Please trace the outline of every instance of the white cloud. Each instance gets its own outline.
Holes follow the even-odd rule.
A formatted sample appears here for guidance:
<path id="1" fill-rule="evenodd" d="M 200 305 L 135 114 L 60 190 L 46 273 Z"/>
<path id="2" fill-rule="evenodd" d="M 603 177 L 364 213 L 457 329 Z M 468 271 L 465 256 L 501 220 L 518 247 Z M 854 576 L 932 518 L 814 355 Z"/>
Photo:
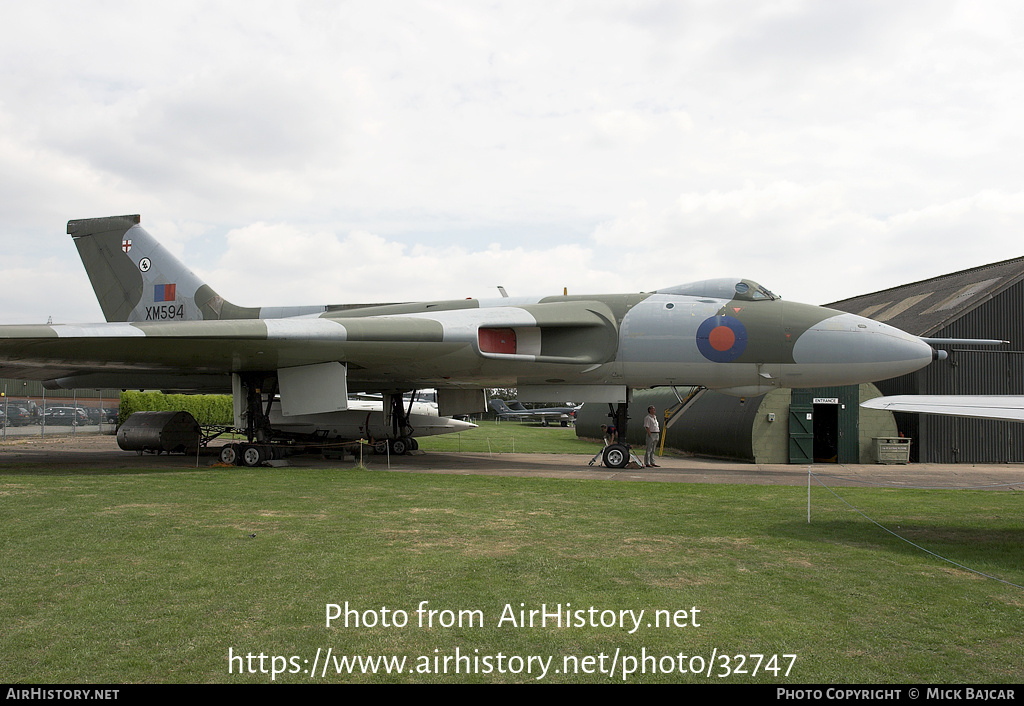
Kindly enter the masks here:
<path id="1" fill-rule="evenodd" d="M 844 1 L 573 3 L 235 3 L 150 5 L 131 2 L 3 4 L 10 32 L 0 55 L 0 184 L 4 250 L 0 278 L 20 278 L 46 254 L 35 281 L 53 291 L 81 266 L 63 226 L 71 218 L 141 212 L 144 225 L 226 296 L 244 305 L 488 295 L 497 283 L 515 291 L 633 291 L 731 273 L 754 277 L 792 299 L 826 301 L 1019 254 L 1016 243 L 1020 213 L 1024 59 L 1015 32 L 1024 11 L 1010 3 Z M 99 312 L 79 300 L 25 298 L 16 291 L 0 291 L 6 320 Z"/>
<path id="2" fill-rule="evenodd" d="M 409 301 L 472 297 L 495 298 L 499 284 L 518 294 L 560 294 L 564 286 L 576 293 L 604 291 L 605 279 L 596 273 L 593 250 L 579 245 L 554 243 L 539 249 L 510 248 L 496 243 L 474 249 L 458 246 L 407 245 L 366 231 L 352 231 L 342 234 L 304 231 L 289 225 L 260 223 L 228 233 L 229 248 L 214 268 L 194 268 L 220 295 L 241 305 L 287 305 Z"/>

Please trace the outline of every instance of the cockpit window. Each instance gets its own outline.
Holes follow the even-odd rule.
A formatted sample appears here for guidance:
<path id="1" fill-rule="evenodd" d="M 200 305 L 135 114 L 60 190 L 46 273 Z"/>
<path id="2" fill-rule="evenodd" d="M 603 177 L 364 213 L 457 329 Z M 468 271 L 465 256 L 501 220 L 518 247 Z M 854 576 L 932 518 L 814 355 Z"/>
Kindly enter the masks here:
<path id="1" fill-rule="evenodd" d="M 762 286 L 750 281 L 748 284 L 753 286 L 751 293 L 751 298 L 755 300 L 767 299 L 770 300 L 778 299 L 779 297 Z"/>
<path id="2" fill-rule="evenodd" d="M 779 297 L 767 289 L 752 280 L 731 278 L 720 278 L 690 283 L 657 290 L 656 293 L 723 299 L 733 299 L 753 301 L 778 299 Z"/>

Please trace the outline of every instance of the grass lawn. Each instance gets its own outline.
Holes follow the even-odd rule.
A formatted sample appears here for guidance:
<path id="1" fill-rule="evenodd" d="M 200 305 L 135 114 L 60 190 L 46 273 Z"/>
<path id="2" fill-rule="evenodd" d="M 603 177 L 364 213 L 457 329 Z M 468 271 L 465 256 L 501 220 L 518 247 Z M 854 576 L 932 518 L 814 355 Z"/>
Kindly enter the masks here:
<path id="1" fill-rule="evenodd" d="M 269 682 L 276 666 L 279 682 L 532 682 L 543 673 L 544 682 L 615 682 L 625 682 L 770 683 L 1024 683 L 1024 590 L 954 567 L 893 538 L 818 487 L 813 492 L 813 523 L 806 523 L 806 488 L 451 476 L 347 470 L 218 468 L 181 471 L 67 472 L 5 466 L 0 468 L 0 682 Z M 1023 586 L 1021 495 L 1009 492 L 843 489 L 840 493 L 863 511 L 929 550 Z M 404 673 L 336 674 L 337 661 L 350 654 L 406 659 Z M 518 625 L 519 611 L 541 610 L 581 610 L 570 627 Z M 325 626 L 327 605 L 347 603 L 359 613 L 359 624 Z M 417 624 L 420 602 L 435 611 L 432 627 Z M 481 674 L 454 673 L 458 653 Z M 319 673 L 329 648 L 333 657 L 326 677 Z M 675 623 L 656 627 L 656 616 Z"/>
<path id="2" fill-rule="evenodd" d="M 467 432 L 419 438 L 418 442 L 421 450 L 441 452 L 545 453 L 594 455 L 601 447 L 601 440 L 578 440 L 575 428 L 556 426 L 544 427 L 535 422 L 499 422 L 485 420 L 478 423 L 478 427 Z"/>

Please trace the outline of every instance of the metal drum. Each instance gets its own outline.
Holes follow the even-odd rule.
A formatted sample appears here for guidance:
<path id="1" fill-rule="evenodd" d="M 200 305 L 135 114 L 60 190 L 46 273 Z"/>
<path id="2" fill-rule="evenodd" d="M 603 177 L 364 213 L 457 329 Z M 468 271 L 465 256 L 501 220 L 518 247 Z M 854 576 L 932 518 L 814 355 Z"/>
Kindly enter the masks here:
<path id="1" fill-rule="evenodd" d="M 201 427 L 190 413 L 183 411 L 145 411 L 132 414 L 117 430 L 117 440 L 120 448 L 127 451 L 136 451 L 141 454 L 146 451 L 158 453 L 167 452 L 195 453 L 199 445 Z"/>

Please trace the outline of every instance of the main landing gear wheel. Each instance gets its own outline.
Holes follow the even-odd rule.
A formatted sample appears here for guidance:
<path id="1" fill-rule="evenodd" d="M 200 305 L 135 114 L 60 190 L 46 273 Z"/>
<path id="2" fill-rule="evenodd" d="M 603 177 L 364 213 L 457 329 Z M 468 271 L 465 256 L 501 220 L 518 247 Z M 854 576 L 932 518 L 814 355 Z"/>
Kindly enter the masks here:
<path id="1" fill-rule="evenodd" d="M 254 445 L 243 445 L 241 452 L 241 458 L 243 466 L 252 467 L 256 467 L 261 465 L 267 458 L 266 450 L 262 446 Z"/>
<path id="2" fill-rule="evenodd" d="M 630 457 L 628 448 L 622 444 L 611 444 L 604 449 L 603 456 L 603 462 L 606 467 L 613 468 L 624 468 L 628 463 Z"/>
<path id="3" fill-rule="evenodd" d="M 237 465 L 239 458 L 239 453 L 236 443 L 223 446 L 220 453 L 220 461 L 225 464 L 230 465 Z"/>
<path id="4" fill-rule="evenodd" d="M 391 441 L 391 452 L 396 455 L 402 455 L 414 449 L 413 439 L 409 437 L 400 437 Z"/>
<path id="5" fill-rule="evenodd" d="M 374 453 L 379 455 L 383 455 L 387 454 L 388 450 L 388 440 L 382 440 L 374 443 L 373 446 Z"/>

